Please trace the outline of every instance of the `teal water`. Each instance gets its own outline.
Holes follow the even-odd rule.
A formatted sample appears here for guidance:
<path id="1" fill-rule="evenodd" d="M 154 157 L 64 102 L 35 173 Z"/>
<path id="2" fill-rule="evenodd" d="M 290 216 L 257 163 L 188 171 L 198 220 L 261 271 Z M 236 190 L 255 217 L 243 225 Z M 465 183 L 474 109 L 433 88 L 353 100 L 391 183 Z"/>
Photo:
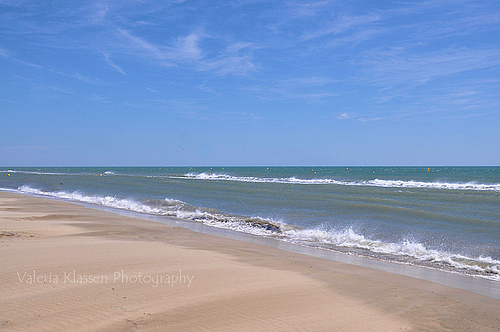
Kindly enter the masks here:
<path id="1" fill-rule="evenodd" d="M 473 275 L 500 281 L 500 167 L 212 167 L 155 167 L 109 168 L 0 168 L 0 189 L 8 191 L 89 203 L 144 213 L 184 218 L 209 225 L 278 239 L 289 242 L 357 255 Z"/>

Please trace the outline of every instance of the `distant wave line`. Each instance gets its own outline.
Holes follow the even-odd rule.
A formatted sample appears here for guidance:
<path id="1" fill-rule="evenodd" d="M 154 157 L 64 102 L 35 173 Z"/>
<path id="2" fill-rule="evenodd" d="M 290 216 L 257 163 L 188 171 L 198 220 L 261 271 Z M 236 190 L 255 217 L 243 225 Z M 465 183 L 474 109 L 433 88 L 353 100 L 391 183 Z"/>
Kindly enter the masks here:
<path id="1" fill-rule="evenodd" d="M 462 183 L 444 182 L 429 182 L 413 180 L 385 180 L 381 179 L 349 181 L 345 180 L 338 180 L 330 178 L 302 179 L 294 177 L 280 178 L 270 178 L 243 176 L 234 176 L 226 174 L 206 173 L 187 173 L 183 175 L 168 175 L 126 174 L 107 171 L 92 173 L 88 172 L 80 173 L 47 172 L 35 171 L 11 170 L 0 170 L 0 173 L 12 173 L 44 175 L 85 176 L 117 176 L 166 179 L 190 179 L 212 181 L 230 181 L 235 182 L 258 183 L 298 184 L 301 185 L 330 185 L 353 186 L 362 186 L 392 188 L 408 188 L 429 189 L 452 190 L 464 190 L 491 191 L 500 192 L 500 183 L 489 184 L 469 182 Z"/>
<path id="2" fill-rule="evenodd" d="M 400 188 L 425 188 L 436 189 L 459 190 L 500 191 L 500 184 L 479 184 L 470 182 L 466 183 L 433 182 L 429 182 L 410 180 L 384 180 L 378 179 L 370 180 L 348 181 L 342 181 L 329 178 L 321 179 L 300 179 L 295 177 L 283 178 L 238 177 L 225 174 L 188 173 L 181 177 L 174 178 L 181 178 L 202 180 L 219 181 L 249 182 L 258 183 L 271 183 L 290 184 L 313 185 L 323 185 L 327 184 L 351 186 L 368 186 L 377 187 Z"/>

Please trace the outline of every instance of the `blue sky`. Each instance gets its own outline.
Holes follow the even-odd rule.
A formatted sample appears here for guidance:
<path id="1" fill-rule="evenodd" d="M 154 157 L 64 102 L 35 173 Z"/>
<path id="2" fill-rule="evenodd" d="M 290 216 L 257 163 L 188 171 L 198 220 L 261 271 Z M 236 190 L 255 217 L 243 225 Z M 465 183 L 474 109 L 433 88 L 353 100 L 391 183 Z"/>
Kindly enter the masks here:
<path id="1" fill-rule="evenodd" d="M 113 165 L 500 165 L 500 3 L 496 1 L 439 0 L 431 1 L 265 1 L 251 0 L 229 1 L 42 1 L 0 0 L 0 166 Z"/>

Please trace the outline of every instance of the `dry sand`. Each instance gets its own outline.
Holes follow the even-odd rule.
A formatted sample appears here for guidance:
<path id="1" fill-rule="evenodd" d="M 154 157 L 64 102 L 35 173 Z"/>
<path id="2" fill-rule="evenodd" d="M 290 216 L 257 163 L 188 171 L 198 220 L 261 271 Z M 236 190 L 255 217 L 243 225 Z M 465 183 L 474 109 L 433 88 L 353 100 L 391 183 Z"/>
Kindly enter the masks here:
<path id="1" fill-rule="evenodd" d="M 219 330 L 230 331 L 253 330 L 321 330 L 362 331 L 449 330 L 498 331 L 500 324 L 500 300 L 412 278 L 306 256 L 260 245 L 206 235 L 141 219 L 129 218 L 60 201 L 4 193 L 0 193 L 0 330 L 37 331 L 109 331 Z"/>

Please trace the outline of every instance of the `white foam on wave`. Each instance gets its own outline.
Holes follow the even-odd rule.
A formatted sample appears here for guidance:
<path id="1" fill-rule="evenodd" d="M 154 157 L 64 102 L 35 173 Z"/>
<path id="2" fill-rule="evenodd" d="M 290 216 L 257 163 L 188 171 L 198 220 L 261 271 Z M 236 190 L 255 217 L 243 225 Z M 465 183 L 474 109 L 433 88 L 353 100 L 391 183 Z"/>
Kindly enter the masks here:
<path id="1" fill-rule="evenodd" d="M 457 190 L 500 191 L 500 184 L 480 184 L 471 182 L 465 183 L 431 182 L 408 180 L 383 180 L 379 179 L 356 181 L 342 181 L 328 178 L 320 179 L 300 179 L 295 177 L 283 178 L 240 177 L 226 174 L 206 173 L 188 173 L 184 175 L 184 178 L 201 180 L 222 181 L 248 182 L 259 183 L 272 183 L 291 184 L 314 185 L 325 185 L 329 184 L 351 186 L 367 186 L 393 188 L 425 188 L 434 189 Z"/>
<path id="2" fill-rule="evenodd" d="M 411 188 L 432 188 L 436 189 L 459 190 L 480 190 L 482 191 L 487 190 L 496 191 L 500 191 L 500 184 L 480 184 L 471 182 L 465 183 L 458 183 L 436 182 L 431 182 L 415 181 L 411 180 L 407 181 L 401 180 L 384 180 L 376 179 L 365 182 L 369 185 L 381 187 Z"/>
<path id="3" fill-rule="evenodd" d="M 55 192 L 39 190 L 28 186 L 22 186 L 18 188 L 19 192 L 24 193 L 46 196 L 87 203 L 94 204 L 121 209 L 150 214 L 159 214 L 161 211 L 157 208 L 142 204 L 130 199 L 123 199 L 112 196 L 92 196 L 84 195 L 76 191 L 74 192 L 67 192 L 61 191 Z"/>
<path id="4" fill-rule="evenodd" d="M 73 201 L 94 204 L 114 208 L 149 214 L 173 217 L 196 221 L 215 227 L 222 228 L 259 235 L 267 235 L 272 234 L 266 229 L 265 225 L 279 225 L 279 222 L 257 216 L 253 217 L 244 217 L 224 214 L 217 211 L 197 208 L 179 200 L 167 198 L 163 200 L 163 204 L 151 204 L 138 202 L 132 199 L 117 198 L 113 196 L 85 195 L 78 192 L 70 192 L 60 191 L 54 192 L 48 191 L 44 191 L 26 186 L 20 186 L 18 190 L 4 189 L 3 190 L 58 198 Z M 255 226 L 263 223 L 264 226 L 260 227 Z"/>
<path id="5" fill-rule="evenodd" d="M 116 175 L 115 173 L 111 171 L 107 171 L 102 173 L 96 172 L 98 173 L 93 173 L 87 172 L 83 173 L 69 172 L 66 173 L 62 172 L 49 172 L 35 171 L 13 170 L 0 170 L 0 173 L 26 174 L 41 175 L 54 175 L 75 176 L 90 176 L 111 175 Z"/>
<path id="6" fill-rule="evenodd" d="M 265 183 L 302 184 L 342 184 L 345 182 L 331 179 L 298 179 L 294 177 L 284 178 L 272 178 L 250 177 L 241 177 L 233 176 L 225 174 L 205 173 L 198 173 L 200 174 L 192 173 L 187 173 L 184 178 L 192 179 L 207 180 L 215 180 L 244 182 Z"/>
<path id="7" fill-rule="evenodd" d="M 70 173 L 53 172 L 49 172 L 33 171 L 14 170 L 0 170 L 0 173 L 11 173 L 15 174 L 16 173 L 23 174 L 27 174 L 46 175 L 74 175 Z"/>
<path id="8" fill-rule="evenodd" d="M 469 257 L 462 255 L 427 248 L 421 243 L 406 240 L 401 243 L 390 243 L 369 239 L 349 228 L 349 229 L 341 231 L 308 230 L 290 230 L 285 232 L 290 238 L 299 242 L 308 242 L 334 246 L 344 248 L 363 249 L 375 253 L 410 257 L 418 261 L 423 262 L 435 263 L 454 268 L 490 274 L 488 278 L 494 280 L 500 280 L 500 261 L 491 258 L 482 256 L 475 258 Z"/>

